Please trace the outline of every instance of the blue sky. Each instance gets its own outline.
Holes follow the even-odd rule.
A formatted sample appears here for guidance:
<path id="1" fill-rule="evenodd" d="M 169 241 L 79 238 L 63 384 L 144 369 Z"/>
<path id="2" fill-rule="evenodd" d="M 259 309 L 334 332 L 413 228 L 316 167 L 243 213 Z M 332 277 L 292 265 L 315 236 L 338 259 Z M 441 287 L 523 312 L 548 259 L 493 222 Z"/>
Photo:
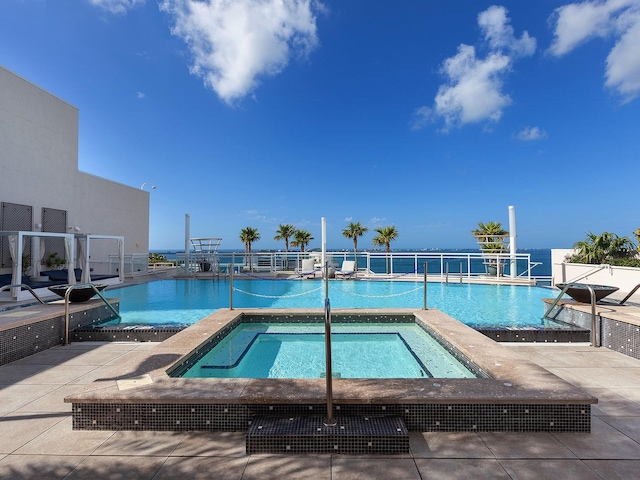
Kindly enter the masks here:
<path id="1" fill-rule="evenodd" d="M 491 2 L 480 1 L 277 0 L 3 0 L 0 4 L 0 64 L 80 109 L 79 169 L 138 188 L 146 181 L 158 187 L 150 192 L 150 249 L 180 248 L 184 243 L 184 215 L 191 214 L 191 236 L 222 236 L 222 248 L 243 248 L 237 234 L 247 225 L 258 229 L 262 237 L 253 249 L 284 248 L 272 239 L 279 224 L 288 223 L 312 232 L 311 248 L 320 246 L 321 217 L 327 217 L 328 248 L 351 248 L 352 243 L 340 234 L 349 221 L 360 221 L 369 228 L 358 247 L 368 249 L 376 227 L 395 225 L 399 234 L 393 248 L 463 248 L 475 246 L 470 231 L 480 222 L 499 221 L 508 226 L 508 205 L 515 205 L 519 248 L 567 248 L 590 232 L 629 235 L 640 226 L 638 193 L 640 138 L 640 0 Z"/>

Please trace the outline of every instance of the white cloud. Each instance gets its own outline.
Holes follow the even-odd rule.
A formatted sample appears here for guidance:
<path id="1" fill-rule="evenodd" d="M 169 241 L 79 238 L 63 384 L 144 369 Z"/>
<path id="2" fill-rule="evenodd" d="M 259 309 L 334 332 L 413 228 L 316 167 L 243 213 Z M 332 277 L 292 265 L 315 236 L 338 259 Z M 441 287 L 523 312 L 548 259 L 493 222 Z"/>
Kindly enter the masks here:
<path id="1" fill-rule="evenodd" d="M 494 53 L 483 59 L 476 58 L 474 46 L 461 45 L 457 55 L 444 61 L 442 71 L 449 79 L 449 83 L 440 86 L 435 99 L 435 113 L 445 119 L 446 130 L 453 126 L 476 122 L 486 119 L 495 121 L 499 120 L 502 114 L 502 109 L 511 103 L 510 97 L 502 92 L 502 83 L 501 74 L 510 67 L 510 58 L 500 53 Z"/>
<path id="2" fill-rule="evenodd" d="M 423 128 L 431 119 L 442 118 L 445 123 L 445 132 L 453 127 L 485 120 L 497 121 L 501 118 L 503 109 L 511 103 L 510 97 L 503 92 L 505 74 L 510 71 L 513 63 L 518 58 L 532 55 L 536 48 L 536 40 L 525 31 L 520 38 L 516 38 L 513 29 L 509 23 L 508 12 L 504 7 L 492 6 L 478 15 L 478 23 L 483 35 L 488 52 L 485 58 L 477 57 L 475 47 L 463 44 L 459 45 L 457 54 L 445 60 L 442 65 L 440 71 L 447 79 L 446 83 L 440 86 L 436 95 L 433 108 L 422 106 L 415 111 L 412 128 Z"/>
<path id="3" fill-rule="evenodd" d="M 141 5 L 145 3 L 145 0 L 89 0 L 91 4 L 99 7 L 111 13 L 118 14 L 122 14 L 133 8 L 137 5 Z"/>
<path id="4" fill-rule="evenodd" d="M 136 91 L 136 97 L 141 100 L 146 98 L 146 94 L 143 92 L 138 91 L 137 93 Z"/>
<path id="5" fill-rule="evenodd" d="M 368 225 L 372 225 L 374 229 L 375 228 L 380 226 L 384 223 L 382 222 L 386 222 L 386 217 L 372 217 L 367 223 Z"/>
<path id="6" fill-rule="evenodd" d="M 323 5 L 315 0 L 162 0 L 161 9 L 171 15 L 175 21 L 171 32 L 186 42 L 193 56 L 192 73 L 203 78 L 205 85 L 213 89 L 221 99 L 230 104 L 250 93 L 258 84 L 259 77 L 276 75 L 284 69 L 293 55 L 306 55 L 318 46 L 315 12 L 322 11 Z"/>
<path id="7" fill-rule="evenodd" d="M 416 109 L 413 116 L 412 120 L 411 125 L 412 130 L 418 130 L 424 128 L 428 124 L 432 122 L 434 118 L 433 110 L 429 107 L 423 106 Z"/>
<path id="8" fill-rule="evenodd" d="M 596 36 L 604 37 L 610 34 L 614 27 L 614 17 L 620 10 L 639 2 L 636 0 L 594 0 L 584 2 L 567 4 L 555 10 L 549 20 L 551 24 L 555 25 L 554 40 L 550 48 L 552 54 L 558 56 L 566 54 L 582 43 Z"/>
<path id="9" fill-rule="evenodd" d="M 618 91 L 625 101 L 629 101 L 640 95 L 640 24 L 640 0 L 590 0 L 579 3 L 567 4 L 555 10 L 550 19 L 550 23 L 554 29 L 554 40 L 549 50 L 552 55 L 559 56 L 565 55 L 580 45 L 594 38 L 613 38 L 616 43 L 606 58 L 605 85 Z"/>
<path id="10" fill-rule="evenodd" d="M 478 23 L 485 36 L 485 38 L 492 50 L 505 50 L 514 56 L 530 56 L 536 51 L 536 40 L 525 31 L 518 40 L 514 35 L 514 29 L 509 23 L 507 15 L 508 11 L 504 8 L 495 5 L 482 12 L 478 16 Z"/>
<path id="11" fill-rule="evenodd" d="M 609 54 L 606 60 L 606 86 L 617 90 L 623 97 L 625 101 L 630 101 L 637 97 L 640 93 L 640 15 L 636 15 L 634 24 L 623 33 L 619 40 Z"/>
<path id="12" fill-rule="evenodd" d="M 543 139 L 547 137 L 546 132 L 538 127 L 525 127 L 516 135 L 516 139 L 517 138 L 524 141 L 533 141 Z"/>

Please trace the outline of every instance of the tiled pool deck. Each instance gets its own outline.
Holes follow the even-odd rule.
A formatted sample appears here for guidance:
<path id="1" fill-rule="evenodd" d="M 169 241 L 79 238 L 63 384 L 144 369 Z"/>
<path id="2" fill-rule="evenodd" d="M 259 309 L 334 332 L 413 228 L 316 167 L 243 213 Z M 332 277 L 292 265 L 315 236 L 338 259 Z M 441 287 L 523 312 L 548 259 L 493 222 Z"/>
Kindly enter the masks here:
<path id="1" fill-rule="evenodd" d="M 625 479 L 636 478 L 640 469 L 640 361 L 607 349 L 578 344 L 518 344 L 509 346 L 534 362 L 599 398 L 599 403 L 592 406 L 592 433 L 410 433 L 411 454 L 382 456 L 324 455 L 245 455 L 245 432 L 74 431 L 71 427 L 71 405 L 63 402 L 64 398 L 97 379 L 107 377 L 115 366 L 126 364 L 133 356 L 150 349 L 162 350 L 159 343 L 93 343 L 83 342 L 54 348 L 0 367 L 0 479 L 121 479 L 193 479 L 206 478 L 247 480 L 255 478 L 364 479 L 424 479 L 428 478 L 523 479 Z"/>

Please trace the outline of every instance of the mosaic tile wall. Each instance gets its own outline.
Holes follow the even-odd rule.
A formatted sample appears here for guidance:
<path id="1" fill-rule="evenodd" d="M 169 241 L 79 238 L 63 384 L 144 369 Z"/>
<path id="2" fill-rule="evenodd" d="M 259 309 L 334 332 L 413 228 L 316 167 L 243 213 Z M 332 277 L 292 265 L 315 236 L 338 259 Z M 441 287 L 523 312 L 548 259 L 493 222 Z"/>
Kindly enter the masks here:
<path id="1" fill-rule="evenodd" d="M 602 346 L 640 360 L 640 327 L 638 326 L 606 318 L 602 318 L 601 328 L 602 336 Z"/>
<path id="2" fill-rule="evenodd" d="M 256 417 L 246 433 L 246 454 L 265 453 L 302 453 L 392 454 L 409 453 L 409 434 L 402 420 L 396 417 L 335 417 L 333 425 L 325 425 L 325 416 L 304 415 L 306 416 L 282 417 L 264 416 Z"/>
<path id="3" fill-rule="evenodd" d="M 58 316 L 24 325 L 13 327 L 0 331 L 0 366 L 64 343 L 64 313 Z M 69 315 L 69 328 L 72 330 L 81 326 L 104 320 L 112 315 L 110 311 L 106 305 L 99 305 L 81 312 L 76 312 Z M 113 303 L 114 309 L 119 310 L 119 302 Z"/>
<path id="4" fill-rule="evenodd" d="M 478 329 L 479 332 L 497 342 L 528 342 L 553 343 L 590 342 L 590 330 L 581 328 L 576 330 L 568 330 L 560 329 L 552 330 L 548 329 L 542 330 L 508 330 L 486 329 Z"/>
<path id="5" fill-rule="evenodd" d="M 597 329 L 597 337 L 598 345 L 619 352 L 640 360 L 640 326 L 635 325 L 597 315 L 596 317 Z M 555 318 L 566 323 L 570 323 L 590 330 L 592 326 L 592 314 L 568 308 L 563 308 L 555 307 L 554 312 Z"/>
<path id="6" fill-rule="evenodd" d="M 501 405 L 479 404 L 416 404 L 350 405 L 335 405 L 335 416 L 386 416 L 402 418 L 409 431 L 436 432 L 466 432 L 485 431 L 508 432 L 575 432 L 588 433 L 591 429 L 591 408 L 589 404 L 570 405 L 547 404 L 509 404 Z M 164 430 L 183 431 L 192 430 L 215 431 L 246 431 L 251 425 L 255 416 L 321 415 L 326 413 L 326 404 L 290 405 L 216 404 L 185 404 L 179 405 L 157 404 L 73 404 L 73 429 L 82 430 Z"/>
<path id="7" fill-rule="evenodd" d="M 123 341 L 146 342 L 161 342 L 167 339 L 186 328 L 188 326 L 156 326 L 150 327 L 138 326 L 124 327 L 112 326 L 108 327 L 92 326 L 78 328 L 71 333 L 71 341 L 79 342 L 84 341 Z"/>

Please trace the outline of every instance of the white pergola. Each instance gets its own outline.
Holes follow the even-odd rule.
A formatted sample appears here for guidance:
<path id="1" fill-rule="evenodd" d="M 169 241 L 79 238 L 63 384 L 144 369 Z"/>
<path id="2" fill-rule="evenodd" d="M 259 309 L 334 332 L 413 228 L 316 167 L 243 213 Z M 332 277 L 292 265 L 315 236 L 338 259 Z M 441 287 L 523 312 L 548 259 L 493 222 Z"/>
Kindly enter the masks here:
<path id="1" fill-rule="evenodd" d="M 82 269 L 81 283 L 91 283 L 90 253 L 91 243 L 94 240 L 113 240 L 117 242 L 117 255 L 119 264 L 118 273 L 118 280 L 120 283 L 124 282 L 124 236 L 118 236 L 94 234 L 74 234 L 77 241 L 77 266 Z"/>
<path id="2" fill-rule="evenodd" d="M 9 245 L 9 250 L 12 261 L 12 285 L 19 285 L 23 283 L 22 266 L 23 253 L 26 238 L 30 237 L 34 239 L 32 243 L 33 269 L 33 277 L 40 276 L 42 262 L 45 250 L 44 242 L 46 238 L 64 238 L 65 255 L 67 260 L 67 281 L 70 286 L 76 283 L 75 273 L 76 259 L 82 271 L 82 283 L 91 283 L 90 266 L 90 253 L 91 241 L 95 239 L 109 239 L 117 241 L 118 256 L 120 264 L 118 280 L 121 284 L 124 280 L 124 236 L 117 236 L 86 234 L 60 233 L 27 231 L 0 231 L 0 237 L 7 237 Z M 20 287 L 10 288 L 10 297 L 14 300 L 21 300 L 30 298 L 29 292 L 23 292 Z"/>

